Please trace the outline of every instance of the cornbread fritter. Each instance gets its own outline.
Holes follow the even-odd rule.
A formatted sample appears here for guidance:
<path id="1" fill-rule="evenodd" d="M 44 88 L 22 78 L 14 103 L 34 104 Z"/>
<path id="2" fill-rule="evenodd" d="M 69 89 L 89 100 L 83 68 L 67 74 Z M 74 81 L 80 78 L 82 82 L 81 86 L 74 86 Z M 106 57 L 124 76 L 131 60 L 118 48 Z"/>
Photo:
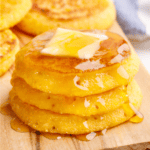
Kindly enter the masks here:
<path id="1" fill-rule="evenodd" d="M 13 34 L 11 30 L 2 30 L 4 31 L 0 31 L 0 76 L 4 74 L 11 66 L 14 62 L 16 53 L 18 52 L 20 48 L 19 44 L 19 40 L 17 38 L 15 34 Z"/>
<path id="2" fill-rule="evenodd" d="M 24 102 L 37 107 L 40 109 L 43 109 L 50 110 L 57 113 L 64 114 L 73 114 L 81 116 L 86 116 L 95 115 L 99 114 L 100 115 L 104 114 L 116 109 L 122 105 L 124 103 L 129 101 L 127 94 L 128 92 L 129 87 L 123 86 L 117 88 L 100 94 L 87 96 L 85 97 L 69 97 L 61 95 L 55 95 L 50 93 L 46 93 L 30 87 L 24 80 L 20 78 L 14 77 L 11 81 L 13 88 L 12 92 L 16 93 L 17 96 Z"/>
<path id="3" fill-rule="evenodd" d="M 74 1 L 68 0 L 63 0 L 59 1 L 51 0 L 52 1 L 46 0 L 32 0 L 33 3 L 32 8 L 22 21 L 18 24 L 18 27 L 22 30 L 28 33 L 35 35 L 37 35 L 44 32 L 48 30 L 54 30 L 59 27 L 65 28 L 76 29 L 106 29 L 110 27 L 114 21 L 116 17 L 116 11 L 114 5 L 111 0 L 72 0 Z"/>
<path id="4" fill-rule="evenodd" d="M 127 42 L 120 36 L 116 34 L 112 33 L 108 34 L 109 39 L 104 41 L 100 44 L 102 49 L 99 50 L 99 52 L 106 52 L 106 53 L 95 56 L 89 60 L 93 63 L 93 61 L 104 64 L 102 68 L 82 70 L 75 67 L 88 61 L 83 59 L 79 59 L 71 57 L 64 57 L 44 56 L 39 53 L 44 48 L 46 44 L 52 37 L 54 33 L 47 32 L 35 38 L 18 53 L 16 58 L 16 69 L 13 76 L 17 76 L 22 78 L 32 87 L 48 93 L 54 94 L 58 94 L 68 96 L 79 96 L 81 97 L 93 94 L 98 94 L 109 90 L 119 86 L 128 84 L 128 83 L 138 71 L 140 61 L 136 53 L 131 49 L 122 49 L 125 50 L 118 55 L 118 50 L 124 43 L 127 47 Z M 107 63 L 112 61 L 116 56 L 121 56 L 121 60 L 117 63 Z M 101 31 L 95 31 L 98 33 Z"/>
<path id="5" fill-rule="evenodd" d="M 51 111 L 47 110 L 40 109 L 34 106 L 35 105 L 30 105 L 24 102 L 18 98 L 15 93 L 11 93 L 10 95 L 11 103 L 10 101 L 13 110 L 20 119 L 27 124 L 33 128 L 39 131 L 46 132 L 54 133 L 69 134 L 82 134 L 91 132 L 95 131 L 99 131 L 108 128 L 118 125 L 126 121 L 134 115 L 135 113 L 131 108 L 129 103 L 125 103 L 115 110 L 103 115 L 96 115 L 87 117 L 83 117 L 75 115 L 73 115 L 67 114 L 69 115 L 55 113 Z M 131 85 L 128 91 L 128 94 L 130 102 L 136 109 L 139 109 L 140 105 L 141 105 L 142 95 L 139 87 L 135 81 L 134 80 L 130 83 Z"/>
<path id="6" fill-rule="evenodd" d="M 1 30 L 12 27 L 18 23 L 27 13 L 31 7 L 32 5 L 31 0 L 0 0 L 0 30 Z"/>

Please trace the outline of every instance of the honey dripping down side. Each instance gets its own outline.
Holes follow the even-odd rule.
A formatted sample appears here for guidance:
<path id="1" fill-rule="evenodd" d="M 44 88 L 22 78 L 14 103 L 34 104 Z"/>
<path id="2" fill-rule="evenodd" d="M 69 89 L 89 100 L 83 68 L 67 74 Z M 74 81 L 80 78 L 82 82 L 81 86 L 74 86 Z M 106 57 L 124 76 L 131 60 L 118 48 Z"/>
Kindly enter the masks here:
<path id="1" fill-rule="evenodd" d="M 132 113 L 132 117 L 128 119 L 130 120 L 127 121 L 134 123 L 141 123 L 143 121 L 144 117 L 142 113 L 136 109 L 132 103 L 131 103 L 129 99 L 129 103 L 124 103 L 122 106 L 123 106 L 125 116 L 128 116 L 128 114 L 131 115 Z M 128 104 L 128 107 L 126 107 L 127 105 Z"/>
<path id="2" fill-rule="evenodd" d="M 139 123 L 143 121 L 144 117 L 140 117 L 137 115 L 133 116 L 132 119 L 131 117 L 129 121 L 133 123 Z"/>
<path id="3" fill-rule="evenodd" d="M 134 111 L 135 115 L 131 118 L 129 120 L 130 122 L 135 123 L 139 123 L 143 121 L 144 117 L 142 113 L 140 112 L 130 103 L 130 106 L 133 111 Z"/>
<path id="4" fill-rule="evenodd" d="M 30 127 L 24 124 L 22 121 L 17 118 L 14 118 L 12 119 L 10 124 L 12 129 L 18 132 L 30 132 Z"/>
<path id="5" fill-rule="evenodd" d="M 0 105 L 0 112 L 1 114 L 9 116 L 13 114 L 13 112 L 9 103 L 9 100 L 5 102 Z"/>
<path id="6" fill-rule="evenodd" d="M 122 37 L 117 34 L 109 32 L 104 33 L 108 36 L 108 39 L 101 42 L 100 45 L 100 49 L 95 53 L 94 58 L 95 59 L 100 57 L 100 60 L 101 64 L 105 64 L 106 67 L 113 64 L 118 63 L 122 63 L 120 62 L 131 55 L 130 47 L 129 47 L 127 42 L 125 41 L 123 37 Z"/>
<path id="7" fill-rule="evenodd" d="M 131 55 L 131 51 L 129 46 L 127 42 L 124 39 L 124 38 L 117 34 L 109 32 L 105 32 L 105 35 L 108 36 L 108 39 L 105 40 L 100 43 L 100 47 L 95 53 L 93 57 L 87 60 L 83 60 L 76 65 L 75 68 L 76 69 L 84 71 L 90 70 L 94 70 L 107 67 L 115 64 L 119 64 L 121 65 L 123 60 L 127 58 Z"/>
<path id="8" fill-rule="evenodd" d="M 35 131 L 28 126 L 23 123 L 15 114 L 12 110 L 10 105 L 9 100 L 5 102 L 1 105 L 0 106 L 0 113 L 4 115 L 9 116 L 11 117 L 11 121 L 10 124 L 12 129 L 18 132 L 24 132 Z"/>

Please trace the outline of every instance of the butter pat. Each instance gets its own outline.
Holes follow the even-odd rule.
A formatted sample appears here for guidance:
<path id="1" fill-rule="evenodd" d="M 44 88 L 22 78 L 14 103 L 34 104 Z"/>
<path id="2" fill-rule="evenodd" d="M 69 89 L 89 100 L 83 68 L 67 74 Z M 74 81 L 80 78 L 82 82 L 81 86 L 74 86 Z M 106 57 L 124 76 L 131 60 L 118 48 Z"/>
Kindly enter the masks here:
<path id="1" fill-rule="evenodd" d="M 68 57 L 74 57 L 84 59 L 88 59 L 93 57 L 95 53 L 100 47 L 100 42 L 109 38 L 105 35 L 96 34 L 90 33 L 85 33 L 77 31 L 71 30 L 66 29 L 58 28 L 55 34 L 51 40 L 47 43 L 45 47 L 41 52 L 44 55 L 50 55 Z"/>

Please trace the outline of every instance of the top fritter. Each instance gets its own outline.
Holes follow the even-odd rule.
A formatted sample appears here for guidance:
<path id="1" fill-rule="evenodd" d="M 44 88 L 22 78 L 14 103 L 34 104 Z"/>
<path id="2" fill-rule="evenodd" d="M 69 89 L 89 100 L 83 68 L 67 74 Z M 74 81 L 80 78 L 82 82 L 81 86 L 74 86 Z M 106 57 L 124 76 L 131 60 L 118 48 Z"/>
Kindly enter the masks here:
<path id="1" fill-rule="evenodd" d="M 137 73 L 139 65 L 139 60 L 134 52 L 130 48 L 125 40 L 120 36 L 114 33 L 103 31 L 96 30 L 92 31 L 80 32 L 71 30 L 61 29 L 59 28 L 55 33 L 51 32 L 47 32 L 35 38 L 18 53 L 16 59 L 16 69 L 13 76 L 22 78 L 31 86 L 42 91 L 54 94 L 58 94 L 68 96 L 85 96 L 93 94 L 101 93 L 122 85 L 126 85 L 133 77 Z"/>
<path id="2" fill-rule="evenodd" d="M 80 32 L 69 30 L 58 28 L 54 36 L 54 33 L 50 33 L 48 32 L 42 35 L 35 38 L 31 43 L 24 47 L 25 50 L 21 51 L 19 57 L 24 57 L 27 63 L 32 64 L 39 67 L 43 67 L 48 70 L 55 71 L 64 72 L 79 72 L 96 70 L 113 65 L 113 64 L 120 63 L 131 55 L 130 49 L 126 41 L 120 36 L 116 34 L 108 32 L 102 31 L 84 32 Z"/>

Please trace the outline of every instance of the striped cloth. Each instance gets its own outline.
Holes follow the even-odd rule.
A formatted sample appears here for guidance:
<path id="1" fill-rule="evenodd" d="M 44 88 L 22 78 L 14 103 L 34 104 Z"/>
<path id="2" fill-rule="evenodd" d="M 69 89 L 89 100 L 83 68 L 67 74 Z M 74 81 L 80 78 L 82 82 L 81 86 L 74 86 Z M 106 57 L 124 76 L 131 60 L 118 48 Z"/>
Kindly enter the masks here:
<path id="1" fill-rule="evenodd" d="M 117 12 L 117 20 L 127 36 L 130 40 L 138 54 L 142 61 L 145 66 L 149 72 L 150 74 L 150 0 L 114 0 Z"/>

